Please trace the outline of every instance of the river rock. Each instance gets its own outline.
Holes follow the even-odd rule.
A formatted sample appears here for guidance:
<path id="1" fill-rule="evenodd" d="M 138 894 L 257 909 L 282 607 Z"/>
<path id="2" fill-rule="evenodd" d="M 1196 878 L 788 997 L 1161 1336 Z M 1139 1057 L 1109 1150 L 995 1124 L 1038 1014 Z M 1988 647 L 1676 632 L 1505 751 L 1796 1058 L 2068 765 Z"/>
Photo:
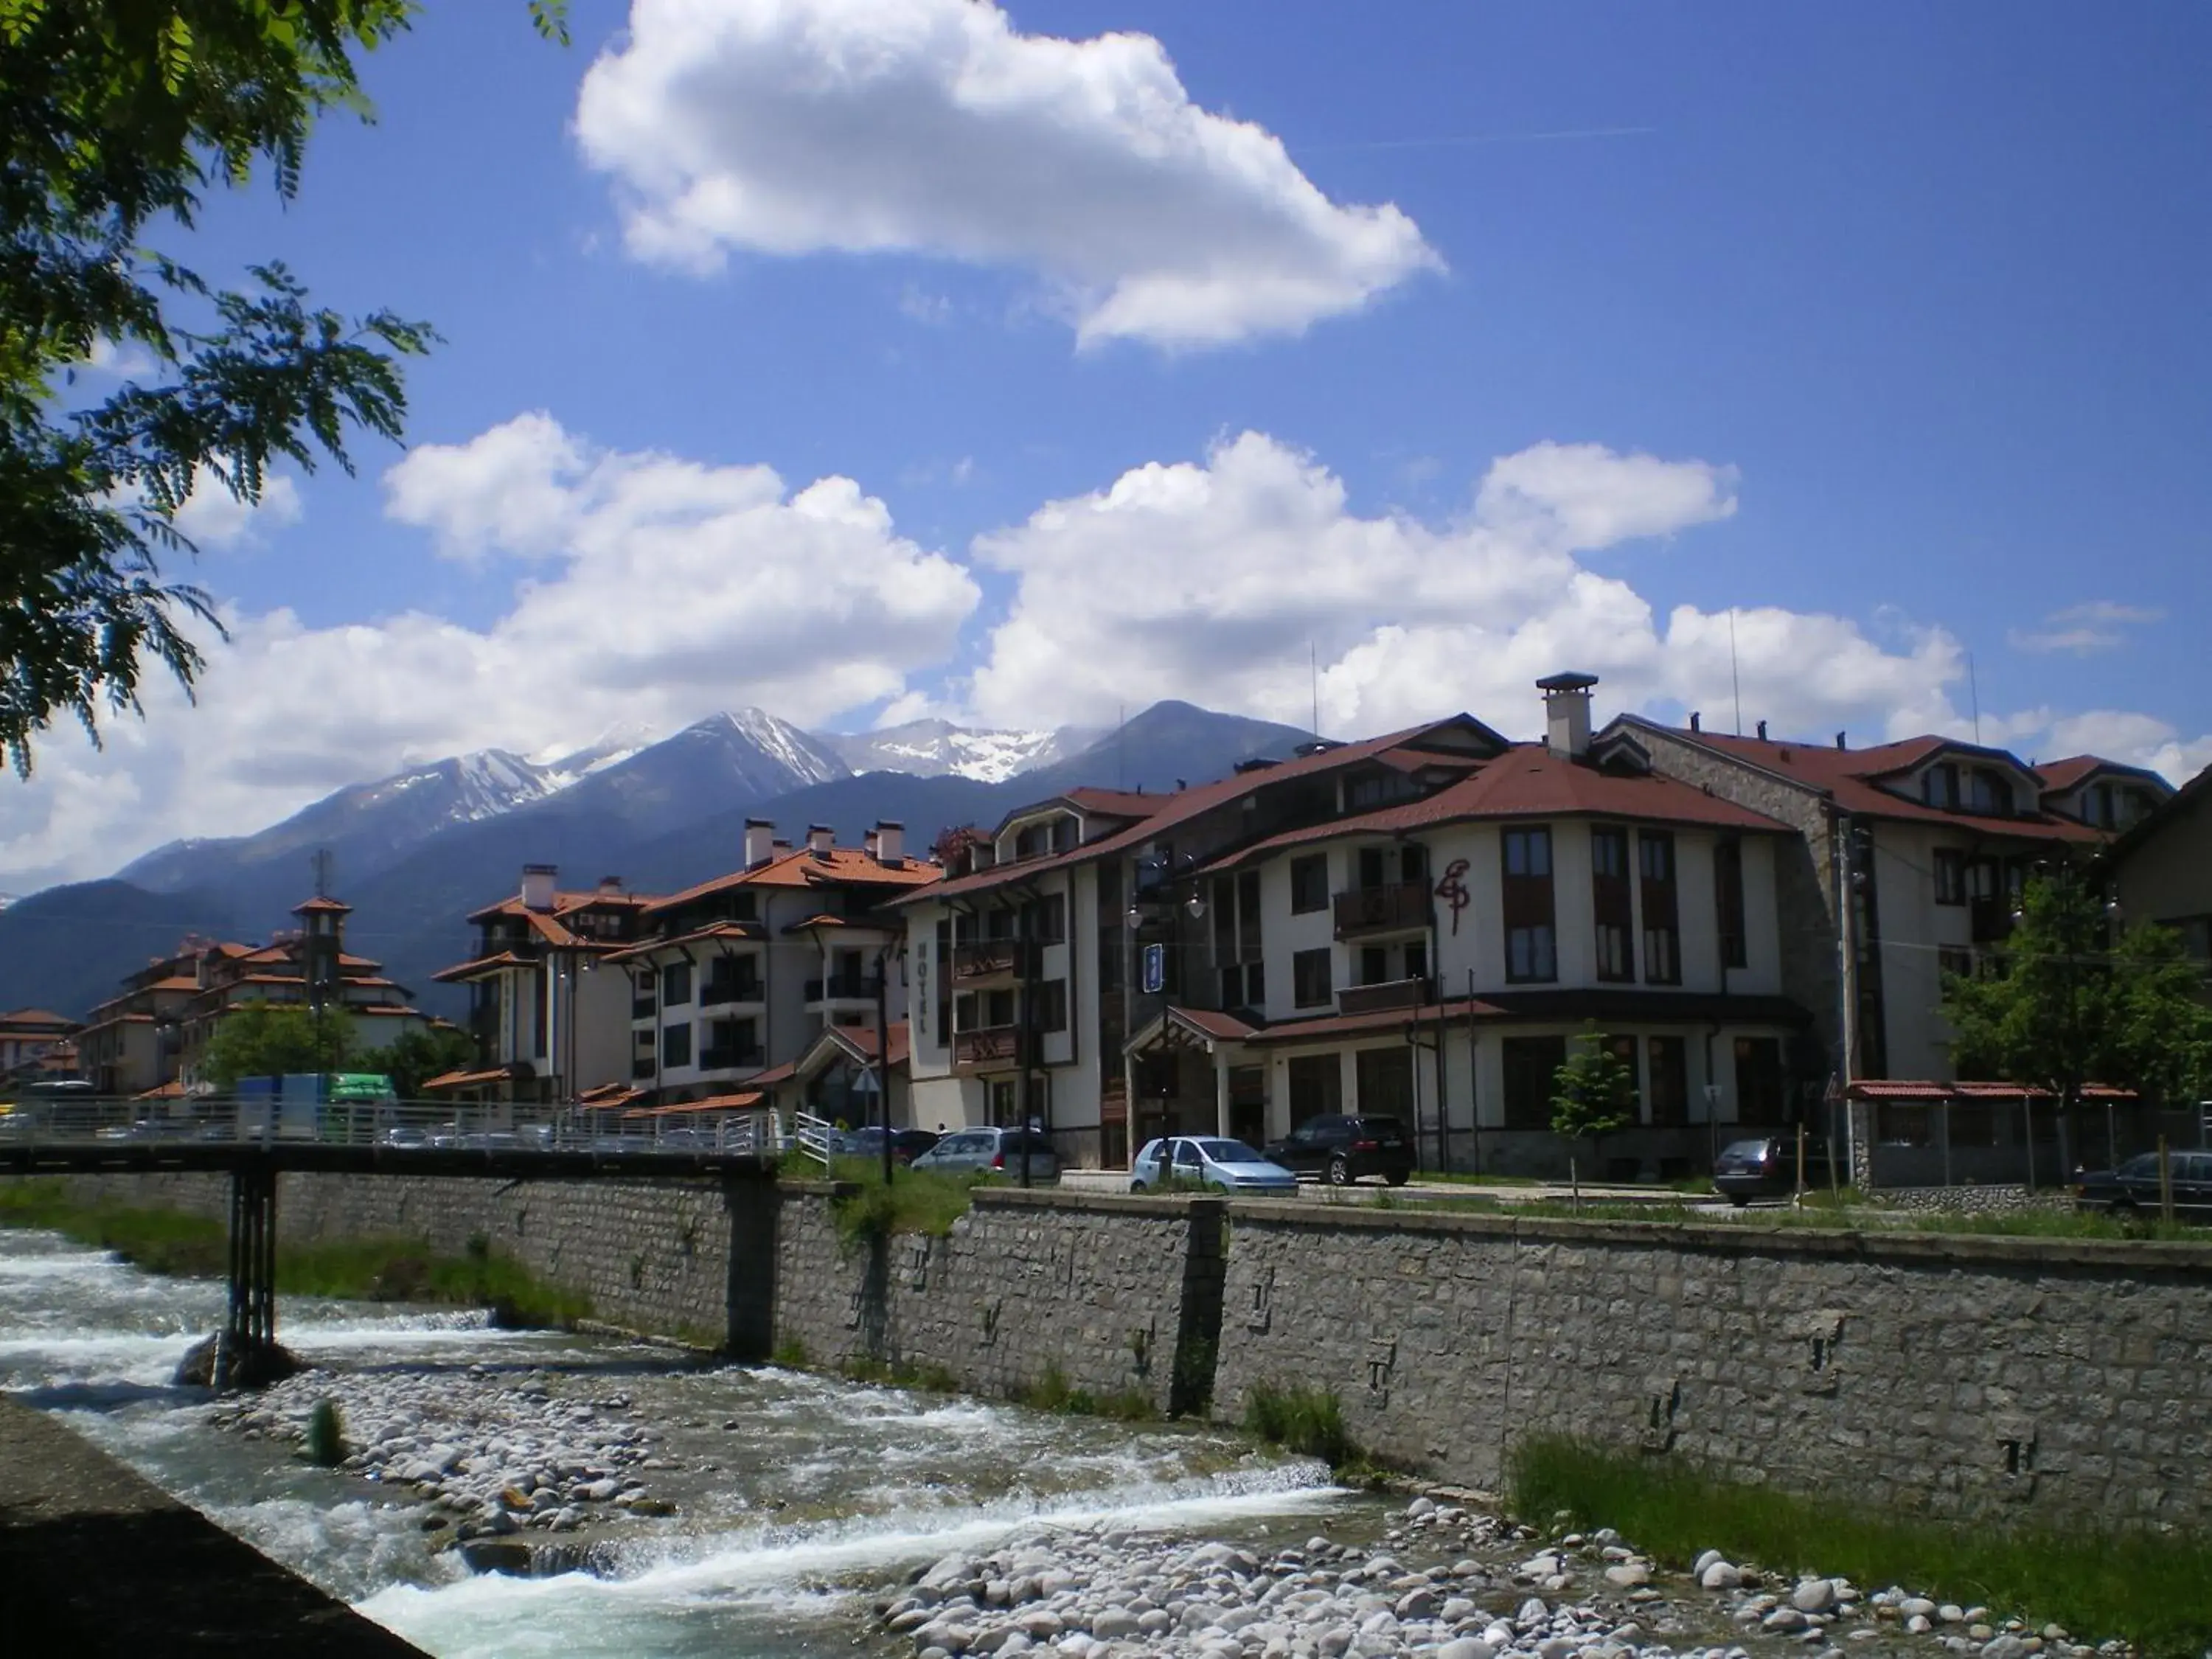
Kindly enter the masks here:
<path id="1" fill-rule="evenodd" d="M 1703 1567 L 1698 1575 L 1698 1583 L 1705 1589 L 1722 1591 L 1734 1589 L 1742 1585 L 1743 1577 L 1739 1568 L 1723 1559 L 1714 1559 Z"/>
<path id="2" fill-rule="evenodd" d="M 1801 1581 L 1790 1593 L 1791 1605 L 1800 1612 L 1809 1613 L 1825 1613 L 1835 1604 L 1837 1599 L 1832 1582 L 1823 1577 Z"/>

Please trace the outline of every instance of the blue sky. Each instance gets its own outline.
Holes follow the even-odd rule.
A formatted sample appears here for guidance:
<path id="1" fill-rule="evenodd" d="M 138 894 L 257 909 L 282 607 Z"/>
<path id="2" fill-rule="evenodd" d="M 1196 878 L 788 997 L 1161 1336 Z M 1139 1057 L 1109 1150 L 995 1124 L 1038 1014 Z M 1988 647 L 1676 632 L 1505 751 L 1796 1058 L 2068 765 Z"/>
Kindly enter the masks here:
<path id="1" fill-rule="evenodd" d="M 1323 726 L 1346 734 L 1463 707 L 1511 731 L 1534 724 L 1534 675 L 1571 665 L 1602 673 L 1600 708 L 1728 710 L 1730 610 L 1747 720 L 1867 738 L 1972 726 L 2033 757 L 2095 748 L 2185 774 L 2212 758 L 2198 623 L 2212 487 L 2212 330 L 2205 325 L 2212 15 L 2198 7 L 1648 5 L 964 4 L 963 0 L 579 0 L 571 48 L 538 43 L 516 3 L 441 3 L 368 67 L 378 124 L 328 123 L 289 206 L 260 185 L 221 201 L 184 252 L 210 272 L 281 255 L 327 304 L 427 317 L 447 343 L 410 375 L 412 455 L 363 444 L 358 478 L 325 471 L 254 516 L 206 503 L 199 573 L 234 620 L 198 710 L 162 695 L 100 754 L 59 730 L 0 817 L 0 883 L 97 872 L 173 834 L 248 830 L 344 781 L 479 745 L 552 755 L 618 725 L 659 730 L 745 702 L 822 726 L 931 713 L 1005 726 L 1096 720 L 1165 694 L 1303 721 L 1310 647 L 1323 665 Z"/>

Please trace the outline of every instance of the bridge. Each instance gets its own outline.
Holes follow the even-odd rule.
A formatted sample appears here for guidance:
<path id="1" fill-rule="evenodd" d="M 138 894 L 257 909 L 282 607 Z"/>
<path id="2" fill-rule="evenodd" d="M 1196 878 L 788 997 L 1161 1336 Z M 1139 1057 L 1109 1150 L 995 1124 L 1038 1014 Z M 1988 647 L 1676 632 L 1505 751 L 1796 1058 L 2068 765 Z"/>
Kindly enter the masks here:
<path id="1" fill-rule="evenodd" d="M 220 1173 L 229 1176 L 227 1315 L 211 1372 L 218 1387 L 248 1384 L 276 1353 L 276 1177 L 285 1172 L 526 1180 L 769 1179 L 784 1147 L 796 1145 L 827 1165 L 823 1125 L 801 1116 L 791 1135 L 775 1113 L 757 1109 L 719 1115 L 710 1127 L 670 1128 L 665 1118 L 635 1132 L 588 1109 L 416 1102 L 199 1103 L 189 1115 L 155 1115 L 145 1100 L 67 1098 L 15 1103 L 0 1115 L 0 1174 L 34 1176 L 97 1174 Z"/>

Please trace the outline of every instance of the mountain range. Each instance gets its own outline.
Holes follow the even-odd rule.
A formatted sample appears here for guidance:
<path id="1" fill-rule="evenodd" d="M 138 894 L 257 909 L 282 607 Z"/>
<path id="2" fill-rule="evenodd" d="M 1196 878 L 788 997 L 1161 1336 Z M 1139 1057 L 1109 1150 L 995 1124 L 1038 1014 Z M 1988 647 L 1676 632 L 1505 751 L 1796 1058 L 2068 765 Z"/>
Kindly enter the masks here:
<path id="1" fill-rule="evenodd" d="M 745 817 L 769 817 L 794 841 L 812 823 L 830 824 L 848 845 L 880 818 L 902 822 L 916 853 L 953 824 L 991 824 L 1016 805 L 1085 784 L 1161 791 L 1224 775 L 1244 758 L 1287 756 L 1310 733 L 1170 701 L 1152 706 L 1112 732 L 1075 727 L 1027 732 L 976 731 L 933 719 L 858 735 L 815 735 L 757 708 L 715 714 L 658 741 L 642 732 L 615 731 L 585 750 L 537 761 L 497 749 L 445 759 L 341 789 L 254 835 L 172 842 L 136 860 L 107 879 L 48 888 L 0 908 L 0 1008 L 36 1005 L 79 1015 L 185 933 L 257 939 L 290 924 L 289 909 L 314 890 L 316 854 L 328 854 L 331 890 L 355 907 L 347 937 L 356 952 L 377 958 L 429 1009 L 454 1014 L 465 999 L 428 976 L 467 953 L 467 913 L 514 890 L 524 862 L 556 863 L 567 886 L 618 875 L 634 891 L 672 891 L 737 866 Z"/>

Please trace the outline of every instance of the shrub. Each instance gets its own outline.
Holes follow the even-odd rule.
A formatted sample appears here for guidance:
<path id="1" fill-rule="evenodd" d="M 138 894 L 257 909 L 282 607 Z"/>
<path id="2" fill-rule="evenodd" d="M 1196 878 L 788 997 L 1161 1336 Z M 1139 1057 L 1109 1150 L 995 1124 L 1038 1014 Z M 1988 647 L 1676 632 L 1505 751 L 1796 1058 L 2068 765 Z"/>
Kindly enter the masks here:
<path id="1" fill-rule="evenodd" d="M 1298 1385 L 1280 1387 L 1264 1382 L 1255 1384 L 1247 1395 L 1245 1427 L 1259 1437 L 1293 1453 L 1321 1458 L 1334 1468 L 1350 1464 L 1360 1455 L 1343 1420 L 1340 1403 L 1335 1392 Z"/>

